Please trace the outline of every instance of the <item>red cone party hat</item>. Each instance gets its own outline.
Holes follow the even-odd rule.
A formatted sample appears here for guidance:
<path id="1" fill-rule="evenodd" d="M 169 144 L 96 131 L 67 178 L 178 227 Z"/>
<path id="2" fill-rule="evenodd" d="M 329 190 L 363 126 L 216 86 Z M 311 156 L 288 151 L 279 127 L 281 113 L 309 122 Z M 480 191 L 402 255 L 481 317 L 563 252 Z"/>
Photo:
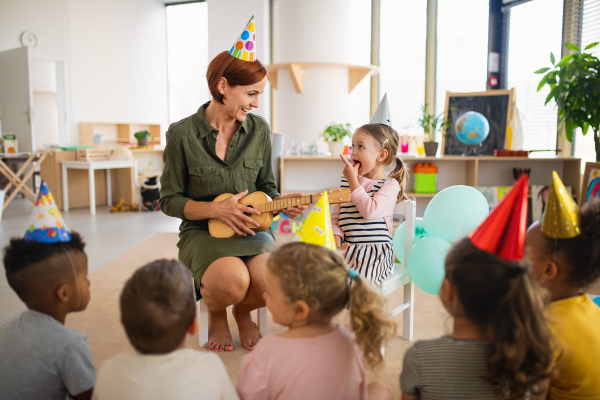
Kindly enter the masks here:
<path id="1" fill-rule="evenodd" d="M 513 188 L 504 198 L 492 211 L 479 227 L 469 235 L 471 241 L 477 248 L 494 254 L 501 258 L 509 260 L 518 260 L 522 259 L 523 255 L 527 222 L 528 177 L 524 174 L 517 182 Z"/>

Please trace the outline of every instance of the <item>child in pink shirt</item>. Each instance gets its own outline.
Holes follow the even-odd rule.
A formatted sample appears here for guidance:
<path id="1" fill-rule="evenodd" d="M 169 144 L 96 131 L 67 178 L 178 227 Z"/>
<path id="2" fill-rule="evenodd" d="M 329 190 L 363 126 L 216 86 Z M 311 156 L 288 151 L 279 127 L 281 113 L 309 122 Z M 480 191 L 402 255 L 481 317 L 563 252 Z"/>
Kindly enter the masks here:
<path id="1" fill-rule="evenodd" d="M 381 295 L 377 292 L 353 270 L 348 270 L 341 256 L 336 252 L 320 246 L 296 242 L 284 245 L 269 256 L 265 275 L 266 283 L 265 300 L 274 321 L 289 328 L 287 332 L 262 339 L 254 351 L 243 358 L 238 378 L 237 390 L 242 400 L 297 400 L 316 399 L 339 400 L 391 399 L 392 393 L 389 387 L 380 382 L 366 383 L 364 366 L 377 367 L 384 361 L 380 349 L 395 334 L 396 324 L 384 311 L 384 301 Z M 332 323 L 332 318 L 349 304 L 352 334 L 347 328 Z"/>
<path id="2" fill-rule="evenodd" d="M 363 277 L 380 286 L 393 270 L 394 258 L 392 243 L 392 219 L 395 202 L 406 199 L 405 188 L 407 172 L 403 162 L 396 154 L 398 149 L 399 137 L 396 131 L 390 126 L 378 123 L 371 123 L 362 126 L 355 131 L 352 140 L 352 163 L 340 155 L 345 164 L 340 186 L 351 190 L 351 203 L 335 205 L 331 218 L 337 247 L 344 251 L 345 259 L 350 268 L 356 270 Z M 385 173 L 384 167 L 395 163 L 395 167 L 388 177 Z"/>

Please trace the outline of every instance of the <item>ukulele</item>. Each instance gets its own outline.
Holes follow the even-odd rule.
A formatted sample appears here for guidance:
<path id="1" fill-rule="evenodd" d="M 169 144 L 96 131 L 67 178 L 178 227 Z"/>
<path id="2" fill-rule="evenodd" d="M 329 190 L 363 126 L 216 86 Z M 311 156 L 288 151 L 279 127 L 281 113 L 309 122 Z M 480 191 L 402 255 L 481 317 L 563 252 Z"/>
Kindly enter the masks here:
<path id="1" fill-rule="evenodd" d="M 273 219 L 273 213 L 280 210 L 301 205 L 314 204 L 319 200 L 323 192 L 293 198 L 289 198 L 278 200 L 273 200 L 265 193 L 258 191 L 241 198 L 239 204 L 259 210 L 262 213 L 259 215 L 244 213 L 248 216 L 261 224 L 258 227 L 245 222 L 247 227 L 255 231 L 263 231 L 267 229 L 271 226 Z M 240 237 L 228 226 L 215 218 L 211 218 L 208 223 L 210 235 L 217 238 L 223 238 Z M 329 204 L 337 204 L 350 202 L 351 196 L 350 191 L 347 187 L 342 189 L 332 189 L 327 191 L 328 193 Z M 222 202 L 233 195 L 229 193 L 224 193 L 215 198 L 213 202 Z"/>

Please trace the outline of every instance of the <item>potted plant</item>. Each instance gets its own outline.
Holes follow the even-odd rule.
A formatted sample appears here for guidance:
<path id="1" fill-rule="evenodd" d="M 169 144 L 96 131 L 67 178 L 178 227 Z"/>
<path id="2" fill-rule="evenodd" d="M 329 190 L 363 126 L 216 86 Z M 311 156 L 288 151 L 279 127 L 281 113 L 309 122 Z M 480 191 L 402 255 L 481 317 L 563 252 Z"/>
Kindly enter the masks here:
<path id="1" fill-rule="evenodd" d="M 417 120 L 423 129 L 425 138 L 424 143 L 425 156 L 435 156 L 437 153 L 439 143 L 435 141 L 435 132 L 445 130 L 451 123 L 449 119 L 444 119 L 444 112 L 436 116 L 428 112 L 428 105 L 426 102 L 421 108 L 422 116 Z"/>
<path id="2" fill-rule="evenodd" d="M 567 140 L 572 141 L 574 129 L 581 128 L 584 136 L 591 127 L 593 132 L 596 156 L 596 161 L 600 161 L 600 110 L 598 106 L 600 102 L 600 59 L 584 51 L 596 47 L 600 42 L 594 42 L 585 47 L 583 52 L 574 44 L 566 43 L 565 47 L 576 52 L 563 57 L 557 64 L 553 53 L 549 54 L 552 67 L 545 67 L 534 72 L 538 74 L 544 74 L 538 86 L 538 91 L 547 84 L 552 89 L 546 99 L 545 105 L 553 98 L 558 106 L 559 123 L 560 131 L 564 128 Z"/>
<path id="3" fill-rule="evenodd" d="M 148 146 L 148 140 L 150 137 L 150 135 L 148 131 L 139 131 L 134 134 L 135 139 L 136 138 L 138 142 L 138 146 L 141 147 Z"/>
<path id="4" fill-rule="evenodd" d="M 333 124 L 333 123 L 327 127 L 319 136 L 329 143 L 330 152 L 332 156 L 336 156 L 343 153 L 344 148 L 343 137 L 351 137 L 350 124 Z"/>

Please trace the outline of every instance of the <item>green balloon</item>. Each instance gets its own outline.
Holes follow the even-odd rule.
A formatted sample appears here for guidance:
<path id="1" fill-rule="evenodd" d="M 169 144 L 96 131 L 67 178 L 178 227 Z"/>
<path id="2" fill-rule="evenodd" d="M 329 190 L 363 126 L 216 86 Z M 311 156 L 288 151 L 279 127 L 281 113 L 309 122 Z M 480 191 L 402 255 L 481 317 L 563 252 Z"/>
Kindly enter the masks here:
<path id="1" fill-rule="evenodd" d="M 399 226 L 394 233 L 393 240 L 393 247 L 396 258 L 401 262 L 399 263 L 404 263 L 405 249 L 405 222 L 402 222 Z M 415 236 L 411 244 L 414 245 L 420 238 L 424 236 L 424 231 L 422 227 L 422 218 L 417 217 L 415 221 Z"/>
<path id="2" fill-rule="evenodd" d="M 425 236 L 416 243 L 411 250 L 408 257 L 408 269 L 411 279 L 417 287 L 427 293 L 437 295 L 445 275 L 445 269 L 444 267 L 445 259 L 452 245 L 447 241 L 438 237 L 432 236 Z"/>
<path id="3" fill-rule="evenodd" d="M 443 239 L 449 242 L 455 242 L 473 231 L 489 214 L 489 206 L 483 194 L 474 188 L 467 186 L 458 185 L 444 189 L 434 196 L 428 205 L 424 213 L 423 220 L 423 226 L 428 236 L 435 236 Z"/>

